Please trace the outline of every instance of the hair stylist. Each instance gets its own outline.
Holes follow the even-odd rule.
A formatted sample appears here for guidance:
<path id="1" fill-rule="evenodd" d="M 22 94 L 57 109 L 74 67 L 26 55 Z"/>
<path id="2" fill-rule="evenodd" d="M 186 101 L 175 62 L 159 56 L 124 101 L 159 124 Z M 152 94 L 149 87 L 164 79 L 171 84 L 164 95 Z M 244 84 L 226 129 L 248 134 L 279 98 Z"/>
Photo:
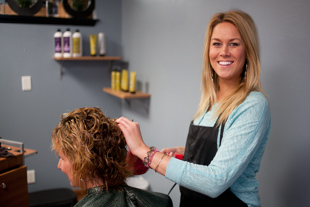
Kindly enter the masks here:
<path id="1" fill-rule="evenodd" d="M 229 11 L 225 13 L 219 13 L 213 16 L 209 23 L 205 40 L 203 69 L 202 74 L 202 92 L 200 104 L 198 111 L 190 125 L 187 141 L 185 147 L 166 148 L 158 152 L 156 148 L 147 146 L 142 139 L 139 124 L 123 117 L 117 120 L 132 153 L 144 161 L 145 165 L 150 167 L 167 178 L 179 184 L 181 193 L 181 199 L 180 206 L 252 206 L 257 207 L 261 205 L 258 193 L 258 183 L 255 177 L 259 170 L 261 161 L 269 136 L 271 119 L 269 106 L 262 89 L 260 79 L 259 42 L 255 25 L 252 19 L 247 13 L 240 11 Z M 184 154 L 183 161 L 173 157 L 177 154 Z"/>

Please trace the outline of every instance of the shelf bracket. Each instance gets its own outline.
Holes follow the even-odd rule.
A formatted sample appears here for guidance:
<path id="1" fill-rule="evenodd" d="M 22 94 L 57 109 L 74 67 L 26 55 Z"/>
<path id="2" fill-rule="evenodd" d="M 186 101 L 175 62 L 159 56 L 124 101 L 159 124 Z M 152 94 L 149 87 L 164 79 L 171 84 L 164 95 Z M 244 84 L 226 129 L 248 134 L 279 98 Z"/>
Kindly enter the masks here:
<path id="1" fill-rule="evenodd" d="M 150 99 L 143 99 L 146 101 L 144 101 L 141 99 L 138 101 L 142 102 L 142 105 L 145 110 L 146 113 L 149 114 L 149 107 L 150 101 L 149 103 Z"/>
<path id="2" fill-rule="evenodd" d="M 131 107 L 131 101 L 128 99 L 124 99 L 127 104 L 130 109 Z"/>
<path id="3" fill-rule="evenodd" d="M 96 56 L 98 57 L 87 56 L 83 56 L 81 57 L 71 57 L 65 58 L 61 57 L 55 58 L 54 56 L 54 60 L 58 61 L 60 65 L 59 73 L 60 77 L 60 81 L 62 79 L 63 73 L 63 62 L 66 61 L 108 61 L 108 68 L 110 75 L 113 69 L 112 66 L 113 68 L 114 61 L 121 60 L 121 57 L 117 56 L 106 56 L 102 57 Z"/>
<path id="4" fill-rule="evenodd" d="M 62 80 L 63 74 L 63 61 L 60 61 L 60 65 L 59 72 L 60 80 Z M 108 61 L 108 66 L 109 74 L 111 74 L 114 61 L 113 60 L 109 60 L 111 61 Z"/>
<path id="5" fill-rule="evenodd" d="M 62 80 L 63 72 L 63 61 L 60 61 L 60 67 L 59 72 L 60 76 L 60 80 Z"/>
<path id="6" fill-rule="evenodd" d="M 114 60 L 110 60 L 109 62 L 108 60 L 108 70 L 110 75 L 113 69 L 112 66 L 113 68 Z"/>
<path id="7" fill-rule="evenodd" d="M 62 80 L 63 72 L 63 61 L 60 61 L 60 66 L 59 70 L 60 80 Z M 111 74 L 114 61 L 113 60 L 109 60 L 111 61 L 108 61 L 108 66 L 109 74 Z"/>
<path id="8" fill-rule="evenodd" d="M 138 100 L 142 105 L 142 107 L 148 115 L 149 113 L 149 99 L 145 98 L 141 99 L 135 99 L 133 100 Z M 131 99 L 123 99 L 127 104 L 129 109 L 131 109 Z"/>

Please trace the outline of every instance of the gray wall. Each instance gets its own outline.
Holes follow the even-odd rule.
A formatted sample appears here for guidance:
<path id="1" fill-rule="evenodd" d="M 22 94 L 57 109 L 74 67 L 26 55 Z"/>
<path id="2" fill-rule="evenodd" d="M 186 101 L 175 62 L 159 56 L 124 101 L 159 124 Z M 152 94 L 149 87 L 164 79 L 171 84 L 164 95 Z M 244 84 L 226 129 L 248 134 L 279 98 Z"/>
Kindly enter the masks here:
<path id="1" fill-rule="evenodd" d="M 123 115 L 140 122 L 142 132 L 145 142 L 149 145 L 154 145 L 159 148 L 177 146 L 184 146 L 190 121 L 196 110 L 200 97 L 200 86 L 204 37 L 208 21 L 214 13 L 231 9 L 241 9 L 249 13 L 257 24 L 261 43 L 262 83 L 271 106 L 272 120 L 272 128 L 270 138 L 258 177 L 260 184 L 260 193 L 263 206 L 281 207 L 310 206 L 309 190 L 310 184 L 308 177 L 310 170 L 308 166 L 310 155 L 309 125 L 310 85 L 310 73 L 308 61 L 310 57 L 309 49 L 310 41 L 309 36 L 310 2 L 306 0 L 262 0 L 258 1 L 240 0 L 221 0 L 217 1 L 205 0 L 188 1 L 184 0 L 122 0 L 122 41 L 124 58 L 130 62 L 130 70 L 136 70 L 143 90 L 147 90 L 152 96 L 149 103 L 145 101 L 133 101 L 129 104 L 123 101 Z M 144 177 L 150 182 L 153 190 L 167 193 L 172 185 L 170 181 L 150 170 Z M 178 207 L 179 199 L 179 194 L 176 188 L 172 193 L 174 204 Z"/>
<path id="2" fill-rule="evenodd" d="M 64 32 L 67 27 L 74 31 L 79 28 L 83 36 L 84 55 L 89 55 L 89 39 L 88 35 L 94 33 L 105 32 L 107 37 L 107 51 L 108 55 L 122 56 L 121 33 L 121 0 L 101 0 L 96 2 L 97 17 L 101 20 L 94 26 L 73 26 L 18 24 L 0 24 L 0 131 L 0 135 L 3 139 L 7 139 L 24 142 L 25 147 L 38 150 L 38 154 L 25 159 L 28 169 L 36 169 L 36 184 L 29 184 L 29 192 L 46 189 L 70 186 L 67 177 L 57 167 L 58 159 L 50 149 L 51 141 L 51 132 L 57 124 L 61 114 L 73 109 L 86 106 L 91 107 L 96 106 L 101 108 L 109 116 L 118 118 L 121 114 L 121 104 L 120 100 L 102 92 L 102 88 L 110 86 L 110 81 L 107 62 L 64 62 L 64 79 L 60 80 L 59 73 L 60 63 L 53 60 L 54 47 L 53 36 L 58 27 Z M 32 76 L 32 92 L 23 92 L 21 86 L 21 79 L 23 75 Z"/>
<path id="3" fill-rule="evenodd" d="M 124 116 L 132 118 L 141 123 L 142 133 L 146 143 L 160 148 L 184 145 L 189 123 L 197 108 L 200 96 L 200 79 L 204 36 L 208 21 L 215 12 L 236 8 L 241 9 L 251 14 L 257 24 L 261 43 L 262 83 L 271 105 L 272 119 L 272 129 L 270 138 L 258 177 L 260 184 L 260 193 L 263 206 L 281 207 L 310 206 L 309 192 L 310 182 L 307 176 L 310 172 L 310 168 L 305 164 L 309 162 L 310 153 L 308 149 L 309 144 L 308 120 L 310 100 L 308 89 L 310 73 L 307 62 L 310 56 L 308 50 L 310 41 L 308 36 L 310 15 L 308 11 L 310 2 L 306 0 L 262 0 L 258 1 L 238 0 L 221 0 L 217 1 L 203 0 L 188 1 L 184 0 L 96 0 L 96 9 L 99 20 L 95 27 L 69 26 L 72 30 L 79 28 L 83 34 L 84 40 L 85 55 L 89 55 L 88 46 L 88 34 L 104 31 L 107 35 L 108 47 L 108 55 L 123 55 L 124 59 L 129 62 L 129 69 L 137 71 L 137 77 L 141 90 L 151 93 L 152 97 L 148 100 L 121 101 L 102 92 L 102 87 L 107 87 L 110 83 L 106 62 L 64 63 L 64 75 L 62 80 L 59 79 L 59 63 L 53 60 L 53 34 L 57 28 L 65 30 L 68 26 L 19 24 L 0 24 L 0 134 L 3 138 L 24 142 L 26 147 L 39 150 L 39 154 L 25 159 L 28 169 L 36 169 L 36 183 L 29 185 L 29 192 L 58 187 L 69 187 L 69 183 L 65 175 L 56 168 L 57 160 L 50 148 L 50 133 L 59 120 L 60 113 L 84 106 L 98 106 L 108 115 L 112 117 Z M 152 190 L 167 193 L 173 183 L 150 170 L 144 177 L 150 182 Z M 21 78 L 24 74 L 32 76 L 33 91 L 21 92 Z M 171 195 L 176 207 L 179 202 L 178 190 L 174 189 Z"/>

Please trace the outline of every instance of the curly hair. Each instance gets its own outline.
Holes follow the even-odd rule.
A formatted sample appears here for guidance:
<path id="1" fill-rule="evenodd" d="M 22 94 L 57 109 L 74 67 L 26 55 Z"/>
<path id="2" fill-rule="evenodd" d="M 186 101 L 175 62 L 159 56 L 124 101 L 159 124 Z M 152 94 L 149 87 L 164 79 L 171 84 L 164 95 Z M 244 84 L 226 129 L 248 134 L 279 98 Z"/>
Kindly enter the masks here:
<path id="1" fill-rule="evenodd" d="M 72 165 L 73 174 L 75 183 L 82 189 L 85 189 L 85 179 L 90 182 L 93 182 L 99 178 L 103 181 L 103 188 L 107 191 L 113 189 L 118 189 L 125 185 L 125 179 L 133 174 L 126 162 L 127 151 L 126 146 L 126 141 L 123 134 L 114 119 L 105 116 L 99 108 L 79 108 L 62 116 L 61 120 L 52 133 L 52 149 L 59 153 L 59 149 L 67 157 Z"/>

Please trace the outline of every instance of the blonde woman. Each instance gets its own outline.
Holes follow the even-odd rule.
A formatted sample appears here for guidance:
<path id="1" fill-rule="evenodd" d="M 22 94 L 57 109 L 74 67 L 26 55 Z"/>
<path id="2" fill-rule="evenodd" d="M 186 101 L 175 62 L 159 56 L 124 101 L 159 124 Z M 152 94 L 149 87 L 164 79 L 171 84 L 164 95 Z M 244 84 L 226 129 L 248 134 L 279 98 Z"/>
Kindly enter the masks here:
<path id="1" fill-rule="evenodd" d="M 157 172 L 180 185 L 181 198 L 180 206 L 250 206 L 257 207 L 261 205 L 258 193 L 258 183 L 256 179 L 256 174 L 259 170 L 262 157 L 269 137 L 271 120 L 269 105 L 264 95 L 260 80 L 259 44 L 255 23 L 247 13 L 240 11 L 227 11 L 229 12 L 214 14 L 209 23 L 205 40 L 204 57 L 202 76 L 202 91 L 199 109 L 190 125 L 186 146 L 162 149 L 160 153 L 154 148 L 147 147 L 142 139 L 138 123 L 133 122 L 123 117 L 117 120 L 125 136 L 128 145 L 132 153 L 145 161 L 145 165 L 153 168 Z M 184 154 L 183 161 L 174 158 L 176 154 Z"/>

